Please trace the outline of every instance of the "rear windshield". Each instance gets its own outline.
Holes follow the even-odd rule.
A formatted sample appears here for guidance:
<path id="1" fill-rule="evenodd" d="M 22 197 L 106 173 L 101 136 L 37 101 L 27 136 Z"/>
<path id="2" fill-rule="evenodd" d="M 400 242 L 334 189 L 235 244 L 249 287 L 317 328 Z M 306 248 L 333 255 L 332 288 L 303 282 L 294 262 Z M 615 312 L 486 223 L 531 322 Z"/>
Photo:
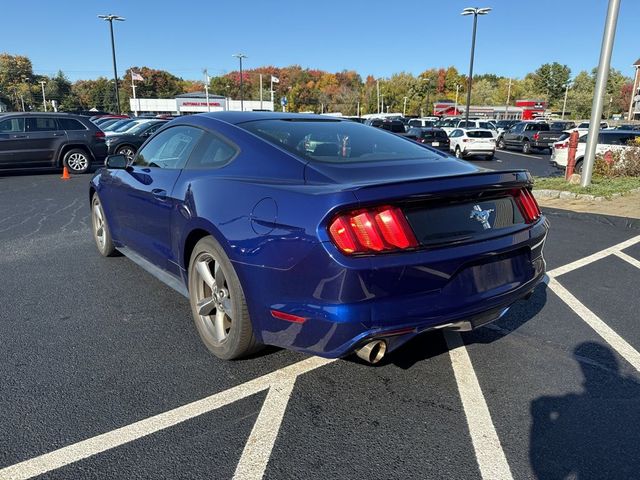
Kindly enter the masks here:
<path id="1" fill-rule="evenodd" d="M 246 122 L 239 126 L 271 143 L 307 160 L 317 162 L 346 163 L 382 160 L 432 158 L 436 156 L 417 143 L 407 141 L 403 138 L 387 131 L 366 126 L 358 123 L 335 120 L 301 120 L 271 119 Z"/>
<path id="2" fill-rule="evenodd" d="M 493 138 L 493 134 L 491 132 L 479 130 L 470 130 L 472 131 L 467 131 L 467 137 L 472 138 Z"/>
<path id="3" fill-rule="evenodd" d="M 422 134 L 422 138 L 427 139 L 444 139 L 444 140 L 448 139 L 448 137 L 445 131 L 441 130 L 433 130 L 431 131 L 423 131 Z"/>

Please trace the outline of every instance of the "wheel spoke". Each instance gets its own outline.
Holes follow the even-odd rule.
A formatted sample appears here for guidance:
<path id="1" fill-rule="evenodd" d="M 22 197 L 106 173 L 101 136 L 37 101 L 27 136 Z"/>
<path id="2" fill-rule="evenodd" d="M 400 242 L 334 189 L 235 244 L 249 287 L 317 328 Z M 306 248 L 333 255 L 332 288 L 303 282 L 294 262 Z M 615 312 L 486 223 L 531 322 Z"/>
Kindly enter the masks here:
<path id="1" fill-rule="evenodd" d="M 199 315 L 208 316 L 212 314 L 216 308 L 216 304 L 215 299 L 212 295 L 211 297 L 207 297 L 197 302 L 197 308 Z"/>
<path id="2" fill-rule="evenodd" d="M 223 288 L 225 285 L 225 277 L 221 267 L 220 262 L 216 261 L 214 269 L 215 281 L 218 287 L 219 288 Z"/>
<path id="3" fill-rule="evenodd" d="M 231 320 L 233 320 L 232 315 L 232 306 L 231 299 L 229 298 L 224 298 L 221 303 L 225 314 Z"/>
<path id="4" fill-rule="evenodd" d="M 218 341 L 224 340 L 226 336 L 225 327 L 224 322 L 225 324 L 225 313 L 220 310 L 218 310 L 215 316 L 214 321 L 214 325 L 215 335 Z"/>
<path id="5" fill-rule="evenodd" d="M 216 283 L 211 273 L 209 266 L 210 261 L 204 260 L 199 260 L 196 264 L 196 268 L 201 278 L 206 283 L 209 288 L 214 289 Z"/>

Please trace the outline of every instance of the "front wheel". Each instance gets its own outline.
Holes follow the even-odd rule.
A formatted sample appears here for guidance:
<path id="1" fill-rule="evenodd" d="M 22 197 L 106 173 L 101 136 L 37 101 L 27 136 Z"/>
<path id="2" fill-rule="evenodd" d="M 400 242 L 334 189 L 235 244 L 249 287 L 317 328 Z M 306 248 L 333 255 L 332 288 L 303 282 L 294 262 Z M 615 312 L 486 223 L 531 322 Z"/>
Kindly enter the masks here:
<path id="1" fill-rule="evenodd" d="M 67 166 L 71 173 L 77 174 L 81 174 L 85 173 L 89 170 L 90 164 L 90 158 L 88 154 L 84 150 L 80 149 L 71 149 L 64 155 L 63 162 L 65 166 Z"/>
<path id="2" fill-rule="evenodd" d="M 527 154 L 531 153 L 531 146 L 530 142 L 526 141 L 522 144 L 522 152 L 523 154 Z"/>
<path id="3" fill-rule="evenodd" d="M 200 337 L 208 350 L 218 358 L 228 360 L 245 356 L 257 350 L 259 344 L 255 338 L 245 298 L 240 282 L 232 265 L 221 247 L 213 237 L 209 236 L 199 240 L 192 252 L 189 265 L 189 295 L 193 318 Z"/>
<path id="4" fill-rule="evenodd" d="M 96 192 L 91 199 L 92 215 L 92 229 L 95 243 L 101 255 L 108 257 L 116 255 L 116 251 L 101 203 Z"/>
<path id="5" fill-rule="evenodd" d="M 459 146 L 457 146 L 455 150 L 455 154 L 456 158 L 463 159 L 461 150 Z"/>
<path id="6" fill-rule="evenodd" d="M 506 149 L 506 145 L 504 139 L 502 138 L 500 138 L 498 142 L 498 148 L 502 150 Z"/>

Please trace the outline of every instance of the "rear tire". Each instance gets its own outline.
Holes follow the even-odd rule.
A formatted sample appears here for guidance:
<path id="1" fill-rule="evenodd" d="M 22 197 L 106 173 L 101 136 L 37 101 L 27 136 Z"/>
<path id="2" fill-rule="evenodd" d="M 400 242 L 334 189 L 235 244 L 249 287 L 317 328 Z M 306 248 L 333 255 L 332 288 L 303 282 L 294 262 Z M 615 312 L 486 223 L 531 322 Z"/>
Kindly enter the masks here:
<path id="1" fill-rule="evenodd" d="M 531 152 L 531 145 L 529 141 L 525 141 L 522 145 L 522 153 L 525 154 L 530 154 Z"/>
<path id="2" fill-rule="evenodd" d="M 228 360 L 246 356 L 259 349 L 260 345 L 256 340 L 243 291 L 235 270 L 219 243 L 212 236 L 203 238 L 196 244 L 190 257 L 188 286 L 192 315 L 199 334 L 207 349 L 218 358 Z"/>
<path id="3" fill-rule="evenodd" d="M 583 165 L 583 161 L 581 160 L 577 162 L 576 163 L 574 169 L 574 173 L 581 175 L 582 173 Z"/>
<path id="4" fill-rule="evenodd" d="M 463 157 L 461 150 L 459 146 L 456 146 L 455 150 L 455 154 L 456 158 L 462 159 Z"/>
<path id="5" fill-rule="evenodd" d="M 85 173 L 89 170 L 90 166 L 90 158 L 89 154 L 85 151 L 81 149 L 72 149 L 65 153 L 63 160 L 63 164 L 69 169 L 70 173 L 77 174 L 81 174 Z"/>
<path id="6" fill-rule="evenodd" d="M 498 148 L 502 150 L 506 150 L 506 145 L 504 139 L 501 137 L 498 141 Z"/>

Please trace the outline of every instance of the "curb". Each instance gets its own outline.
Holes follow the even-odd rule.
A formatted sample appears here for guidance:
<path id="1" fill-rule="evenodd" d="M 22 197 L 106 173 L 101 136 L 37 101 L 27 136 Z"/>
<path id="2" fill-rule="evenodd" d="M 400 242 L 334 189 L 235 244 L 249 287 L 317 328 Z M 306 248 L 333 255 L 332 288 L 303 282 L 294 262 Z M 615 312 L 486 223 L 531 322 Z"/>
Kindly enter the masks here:
<path id="1" fill-rule="evenodd" d="M 609 197 L 597 196 L 589 194 L 579 194 L 567 191 L 544 189 L 534 189 L 533 193 L 535 197 L 544 198 L 549 198 L 578 199 L 601 202 L 600 201 L 610 200 L 614 198 L 622 197 L 624 193 L 614 193 Z M 640 192 L 640 188 L 636 188 L 625 192 L 625 194 L 637 192 Z"/>

